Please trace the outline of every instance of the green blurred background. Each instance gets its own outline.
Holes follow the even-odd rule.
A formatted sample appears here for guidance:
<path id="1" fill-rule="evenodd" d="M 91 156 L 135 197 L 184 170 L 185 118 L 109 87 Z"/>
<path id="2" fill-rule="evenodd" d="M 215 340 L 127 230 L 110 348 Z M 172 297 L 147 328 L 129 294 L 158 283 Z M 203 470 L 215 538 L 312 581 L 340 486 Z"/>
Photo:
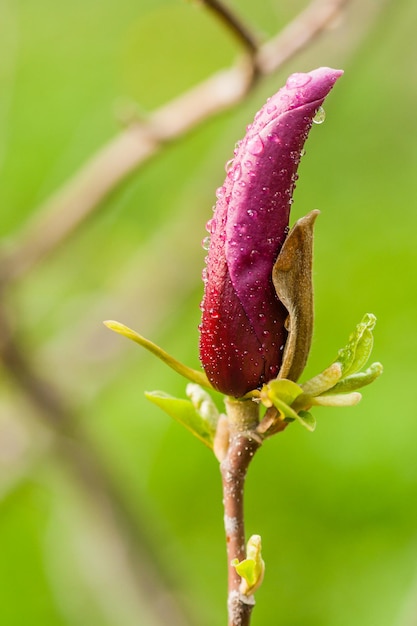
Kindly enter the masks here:
<path id="1" fill-rule="evenodd" d="M 142 542 L 190 619 L 186 626 L 209 626 L 225 624 L 226 571 L 219 472 L 215 459 L 197 440 L 144 399 L 143 390 L 161 389 L 183 397 L 185 382 L 139 348 L 105 329 L 101 321 L 112 317 L 132 326 L 193 367 L 198 367 L 198 333 L 204 252 L 200 245 L 227 159 L 256 111 L 293 71 L 307 71 L 318 65 L 343 66 L 345 73 L 326 103 L 327 122 L 311 130 L 295 196 L 294 218 L 320 207 L 315 249 L 316 332 L 305 378 L 329 364 L 365 311 L 377 314 L 374 357 L 385 365 L 385 375 L 367 390 L 356 408 L 317 410 L 318 428 L 313 435 L 294 425 L 265 444 L 250 469 L 247 487 L 247 532 L 262 534 L 267 571 L 253 616 L 253 626 L 415 626 L 417 622 L 417 312 L 417 43 L 417 3 L 413 0 L 379 2 L 355 0 L 335 27 L 258 87 L 241 106 L 205 124 L 166 149 L 117 189 L 76 234 L 1 297 L 14 321 L 15 333 L 37 374 L 60 391 L 76 418 L 79 432 L 125 504 L 130 525 L 120 531 L 94 484 L 84 480 L 56 444 L 56 435 L 4 367 L 0 366 L 0 623 L 5 625 L 82 626 L 161 626 L 154 614 L 157 582 L 141 592 L 137 574 L 147 579 L 146 564 L 130 546 Z M 50 0 L 0 0 L 0 232 L 6 252 L 45 200 L 120 128 L 120 119 L 134 113 L 145 114 L 236 59 L 240 48 L 203 7 L 178 0 L 88 0 L 63 3 Z M 235 0 L 233 5 L 265 40 L 286 24 L 306 3 L 280 0 Z"/>

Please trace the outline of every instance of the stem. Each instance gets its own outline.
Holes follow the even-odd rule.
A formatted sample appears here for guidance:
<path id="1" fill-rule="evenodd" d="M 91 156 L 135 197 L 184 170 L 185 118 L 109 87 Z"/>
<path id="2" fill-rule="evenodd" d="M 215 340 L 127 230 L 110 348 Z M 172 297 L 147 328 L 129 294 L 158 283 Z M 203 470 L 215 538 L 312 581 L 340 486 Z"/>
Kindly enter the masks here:
<path id="1" fill-rule="evenodd" d="M 228 566 L 228 626 L 249 626 L 251 613 L 255 602 L 253 596 L 246 596 L 239 591 L 241 580 L 235 569 L 231 564 L 233 559 L 243 560 L 246 556 L 244 522 L 244 487 L 247 470 L 256 450 L 261 446 L 261 440 L 254 432 L 259 420 L 259 407 L 253 400 L 236 400 L 229 398 L 225 401 L 230 432 L 228 452 L 220 467 L 222 476 L 224 513 Z"/>

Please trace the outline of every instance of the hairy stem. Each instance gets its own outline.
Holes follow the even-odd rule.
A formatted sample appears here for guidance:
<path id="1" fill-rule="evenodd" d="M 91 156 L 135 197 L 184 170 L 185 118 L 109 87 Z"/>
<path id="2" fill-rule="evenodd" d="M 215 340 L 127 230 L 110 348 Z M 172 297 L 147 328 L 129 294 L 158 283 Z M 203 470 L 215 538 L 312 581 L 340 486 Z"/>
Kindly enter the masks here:
<path id="1" fill-rule="evenodd" d="M 227 413 L 230 432 L 228 453 L 220 465 L 221 469 L 223 488 L 224 516 L 228 565 L 228 626 L 249 626 L 252 609 L 255 603 L 253 596 L 247 596 L 241 593 L 239 589 L 242 580 L 231 563 L 234 559 L 242 560 L 246 557 L 244 519 L 244 487 L 247 470 L 256 450 L 261 446 L 261 441 L 254 431 L 259 421 L 259 406 L 251 400 L 238 400 L 228 399 L 226 403 Z"/>

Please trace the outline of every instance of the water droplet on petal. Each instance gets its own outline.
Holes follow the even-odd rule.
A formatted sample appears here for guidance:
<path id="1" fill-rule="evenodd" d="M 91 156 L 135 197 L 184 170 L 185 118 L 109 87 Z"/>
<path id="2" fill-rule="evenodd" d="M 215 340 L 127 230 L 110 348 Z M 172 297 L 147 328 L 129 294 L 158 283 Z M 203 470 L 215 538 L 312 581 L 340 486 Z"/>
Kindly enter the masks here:
<path id="1" fill-rule="evenodd" d="M 234 163 L 234 159 L 230 159 L 225 165 L 225 170 L 228 174 L 230 172 L 232 168 Z"/>
<path id="2" fill-rule="evenodd" d="M 287 79 L 286 86 L 289 89 L 293 89 L 302 87 L 308 84 L 311 80 L 311 75 L 304 73 L 294 73 Z"/>
<path id="3" fill-rule="evenodd" d="M 224 197 L 225 191 L 224 187 L 222 186 L 217 188 L 215 194 L 218 199 L 222 199 L 220 198 Z"/>
<path id="4" fill-rule="evenodd" d="M 238 162 L 233 172 L 233 180 L 236 181 L 240 178 L 242 173 L 241 166 Z"/>
<path id="5" fill-rule="evenodd" d="M 274 143 L 279 143 L 282 141 L 277 133 L 271 133 L 267 135 L 268 140 Z"/>
<path id="6" fill-rule="evenodd" d="M 208 250 L 210 246 L 210 242 L 211 240 L 210 236 L 206 236 L 202 241 L 202 246 L 204 250 Z"/>
<path id="7" fill-rule="evenodd" d="M 320 106 L 317 111 L 316 115 L 314 116 L 313 121 L 316 124 L 322 124 L 325 120 L 326 115 L 325 112 L 324 108 Z"/>
<path id="8" fill-rule="evenodd" d="M 247 148 L 249 152 L 253 155 L 257 156 L 263 153 L 264 147 L 263 141 L 259 135 L 257 135 L 251 139 L 248 143 Z"/>
<path id="9" fill-rule="evenodd" d="M 273 365 L 269 367 L 269 372 L 271 377 L 274 378 L 278 375 L 278 367 Z"/>
<path id="10" fill-rule="evenodd" d="M 276 105 L 272 104 L 267 106 L 266 110 L 268 114 L 272 114 L 277 108 Z"/>

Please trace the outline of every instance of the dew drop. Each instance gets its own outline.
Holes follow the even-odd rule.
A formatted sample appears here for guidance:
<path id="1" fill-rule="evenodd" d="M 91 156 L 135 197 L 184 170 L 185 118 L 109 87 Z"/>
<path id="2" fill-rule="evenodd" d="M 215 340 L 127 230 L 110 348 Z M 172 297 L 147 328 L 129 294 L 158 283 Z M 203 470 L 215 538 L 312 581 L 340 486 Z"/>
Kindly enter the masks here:
<path id="1" fill-rule="evenodd" d="M 323 123 L 325 120 L 326 115 L 325 112 L 324 108 L 320 106 L 318 109 L 316 114 L 313 119 L 313 123 L 318 124 L 318 125 Z"/>
<path id="2" fill-rule="evenodd" d="M 234 159 L 230 159 L 225 165 L 225 170 L 228 174 L 230 172 L 232 168 L 234 163 Z"/>
<path id="3" fill-rule="evenodd" d="M 271 365 L 269 368 L 269 372 L 271 377 L 274 378 L 276 377 L 278 373 L 278 369 L 275 365 Z"/>
<path id="4" fill-rule="evenodd" d="M 202 241 L 202 246 L 204 250 L 208 250 L 210 246 L 210 240 L 211 240 L 210 236 L 206 236 Z"/>
<path id="5" fill-rule="evenodd" d="M 311 80 L 311 76 L 305 73 L 294 73 L 287 79 L 286 86 L 289 89 L 293 89 L 302 87 L 308 84 Z"/>
<path id="6" fill-rule="evenodd" d="M 241 165 L 238 163 L 235 168 L 233 172 L 233 180 L 236 181 L 240 179 L 242 172 Z"/>
<path id="7" fill-rule="evenodd" d="M 276 105 L 272 104 L 269 105 L 268 104 L 266 110 L 268 114 L 272 114 L 277 109 Z"/>
<path id="8" fill-rule="evenodd" d="M 267 135 L 268 140 L 274 143 L 278 143 L 277 144 L 281 142 L 281 140 L 278 134 L 276 133 L 271 133 Z"/>
<path id="9" fill-rule="evenodd" d="M 262 140 L 260 136 L 258 135 L 257 135 L 251 139 L 248 143 L 247 148 L 249 152 L 253 155 L 257 156 L 261 154 L 264 150 L 264 145 Z"/>
<path id="10" fill-rule="evenodd" d="M 252 166 L 252 162 L 250 160 L 246 160 L 244 164 L 246 168 L 250 169 Z"/>
<path id="11" fill-rule="evenodd" d="M 215 194 L 218 199 L 220 199 L 224 197 L 225 191 L 224 186 L 222 186 L 217 188 Z"/>

